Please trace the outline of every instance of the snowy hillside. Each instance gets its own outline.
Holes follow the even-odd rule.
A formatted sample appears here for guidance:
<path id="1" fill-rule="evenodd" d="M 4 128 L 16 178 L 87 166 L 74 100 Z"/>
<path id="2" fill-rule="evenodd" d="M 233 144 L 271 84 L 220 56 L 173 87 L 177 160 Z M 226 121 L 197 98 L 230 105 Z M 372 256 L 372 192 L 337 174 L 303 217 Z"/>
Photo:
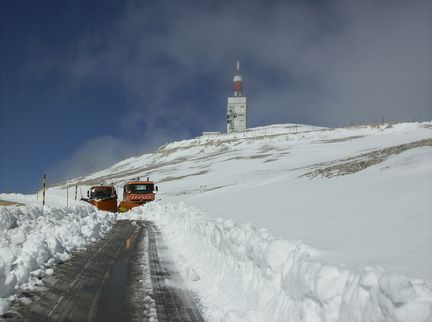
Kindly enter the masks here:
<path id="1" fill-rule="evenodd" d="M 47 189 L 48 204 L 61 206 L 65 204 L 66 186 L 79 185 L 84 193 L 90 185 L 114 182 L 121 197 L 123 183 L 129 178 L 150 176 L 159 186 L 159 201 L 125 215 L 119 214 L 118 218 L 145 218 L 153 220 L 159 225 L 188 285 L 200 295 L 209 320 L 249 321 L 360 321 L 364 320 L 411 321 L 426 321 L 432 318 L 432 200 L 432 123 L 406 123 L 402 124 L 331 129 L 287 124 L 250 129 L 247 133 L 202 137 L 168 144 L 153 153 L 124 160 L 105 170 L 69 181 L 63 186 Z M 34 203 L 37 196 L 1 195 L 0 199 Z"/>
<path id="2" fill-rule="evenodd" d="M 308 126 L 278 125 L 250 130 L 246 135 L 223 135 L 215 137 L 205 137 L 168 144 L 153 153 L 122 161 L 108 169 L 69 183 L 88 184 L 113 181 L 119 193 L 125 180 L 138 176 L 145 177 L 149 176 L 158 183 L 160 190 L 158 198 L 175 202 L 180 201 L 207 212 L 210 217 L 226 217 L 242 223 L 250 222 L 257 227 L 270 229 L 274 236 L 287 239 L 299 239 L 321 250 L 320 255 L 328 261 L 353 265 L 364 263 L 382 266 L 387 269 L 402 270 L 413 276 L 432 280 L 432 220 L 431 216 L 432 202 L 429 197 L 432 193 L 432 129 L 430 124 L 407 124 L 389 126 L 371 127 L 358 127 L 343 129 L 320 129 Z M 322 171 L 332 166 L 343 166 L 350 162 L 355 164 L 345 175 Z M 388 151 L 382 149 L 427 139 L 419 144 Z M 364 169 L 354 167 L 366 163 Z"/>

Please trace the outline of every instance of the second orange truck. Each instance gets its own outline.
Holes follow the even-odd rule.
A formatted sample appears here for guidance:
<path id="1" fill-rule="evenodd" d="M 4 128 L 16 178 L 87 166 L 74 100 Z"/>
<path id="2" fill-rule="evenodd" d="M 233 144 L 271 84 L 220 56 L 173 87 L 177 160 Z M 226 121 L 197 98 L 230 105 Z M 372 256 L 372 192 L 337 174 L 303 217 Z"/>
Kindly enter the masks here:
<path id="1" fill-rule="evenodd" d="M 137 179 L 131 180 L 126 183 L 123 188 L 123 199 L 117 207 L 117 194 L 113 185 L 109 185 L 91 186 L 87 194 L 87 199 L 82 198 L 82 200 L 86 201 L 99 208 L 97 209 L 114 212 L 126 212 L 133 208 L 155 200 L 156 192 L 158 188 L 153 181 L 149 181 L 148 179 L 144 181 Z"/>

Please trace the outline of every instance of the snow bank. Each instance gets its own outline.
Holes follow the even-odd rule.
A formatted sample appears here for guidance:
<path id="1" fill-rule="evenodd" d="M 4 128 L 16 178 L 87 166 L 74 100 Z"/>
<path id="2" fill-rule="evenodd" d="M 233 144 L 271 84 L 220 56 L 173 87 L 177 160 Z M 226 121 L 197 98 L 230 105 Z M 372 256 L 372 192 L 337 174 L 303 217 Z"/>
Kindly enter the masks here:
<path id="1" fill-rule="evenodd" d="M 98 211 L 91 205 L 79 205 L 70 207 L 55 208 L 36 206 L 15 207 L 15 206 L 0 207 L 0 315 L 9 307 L 7 298 L 20 289 L 30 288 L 39 283 L 39 277 L 52 274 L 51 266 L 57 262 L 68 258 L 71 251 L 84 246 L 90 242 L 98 240 L 114 224 L 116 215 L 111 213 Z"/>
<path id="2" fill-rule="evenodd" d="M 327 265 L 317 259 L 317 251 L 299 241 L 287 241 L 273 238 L 267 230 L 259 230 L 248 224 L 240 225 L 232 220 L 208 218 L 195 209 L 186 207 L 183 203 L 175 204 L 159 202 L 136 208 L 121 218 L 152 220 L 159 226 L 171 252 L 188 286 L 199 294 L 208 319 L 218 321 L 413 321 L 432 321 L 432 285 L 422 280 L 413 280 L 402 274 L 385 272 L 379 268 L 369 267 L 362 267 L 355 271 L 339 266 Z"/>

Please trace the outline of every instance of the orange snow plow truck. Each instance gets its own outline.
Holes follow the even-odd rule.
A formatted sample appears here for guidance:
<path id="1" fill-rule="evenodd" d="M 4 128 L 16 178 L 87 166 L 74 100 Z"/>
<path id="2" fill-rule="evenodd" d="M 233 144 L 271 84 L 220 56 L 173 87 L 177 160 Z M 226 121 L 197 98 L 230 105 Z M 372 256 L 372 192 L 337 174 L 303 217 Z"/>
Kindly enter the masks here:
<path id="1" fill-rule="evenodd" d="M 123 188 L 123 201 L 121 201 L 118 207 L 118 212 L 126 212 L 133 208 L 155 200 L 155 192 L 158 191 L 158 187 L 154 183 L 153 181 L 149 181 L 148 177 L 146 181 L 140 181 L 138 177 L 136 180 L 131 180 L 126 183 Z"/>
<path id="2" fill-rule="evenodd" d="M 117 194 L 115 189 L 113 185 L 101 185 L 99 186 L 92 186 L 87 192 L 87 199 L 83 198 L 81 200 L 88 202 L 96 207 L 100 210 L 103 210 L 113 212 L 117 212 Z"/>

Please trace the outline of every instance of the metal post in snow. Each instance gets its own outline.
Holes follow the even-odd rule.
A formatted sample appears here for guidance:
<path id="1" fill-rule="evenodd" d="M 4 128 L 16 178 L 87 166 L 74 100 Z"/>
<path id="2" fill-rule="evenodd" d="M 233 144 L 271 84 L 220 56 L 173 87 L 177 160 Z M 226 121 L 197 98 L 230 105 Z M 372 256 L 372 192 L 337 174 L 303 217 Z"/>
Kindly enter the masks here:
<path id="1" fill-rule="evenodd" d="M 75 189 L 75 200 L 77 200 L 77 195 L 78 187 L 76 184 Z"/>
<path id="2" fill-rule="evenodd" d="M 43 205 L 45 205 L 46 188 L 46 174 L 44 174 L 43 179 Z"/>

